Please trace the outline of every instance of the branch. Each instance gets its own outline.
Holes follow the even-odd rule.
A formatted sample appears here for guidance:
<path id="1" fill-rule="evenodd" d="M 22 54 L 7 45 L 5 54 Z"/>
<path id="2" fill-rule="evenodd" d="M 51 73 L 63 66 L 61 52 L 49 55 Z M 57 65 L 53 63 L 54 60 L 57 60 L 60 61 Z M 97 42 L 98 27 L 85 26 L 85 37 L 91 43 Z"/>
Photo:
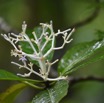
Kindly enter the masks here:
<path id="1" fill-rule="evenodd" d="M 99 4 L 97 3 L 100 3 L 100 0 L 95 0 L 95 1 L 97 5 L 93 13 L 86 19 L 80 22 L 74 24 L 70 27 L 72 28 L 75 27 L 73 28 L 78 28 L 91 22 L 97 18 L 99 14 L 100 8 Z"/>
<path id="2" fill-rule="evenodd" d="M 68 79 L 69 83 L 71 87 L 77 84 L 78 83 L 83 82 L 92 81 L 104 83 L 104 78 L 98 77 L 89 76 L 87 77 L 81 77 L 77 78 L 79 77 L 75 78 L 77 77 L 72 77 Z"/>

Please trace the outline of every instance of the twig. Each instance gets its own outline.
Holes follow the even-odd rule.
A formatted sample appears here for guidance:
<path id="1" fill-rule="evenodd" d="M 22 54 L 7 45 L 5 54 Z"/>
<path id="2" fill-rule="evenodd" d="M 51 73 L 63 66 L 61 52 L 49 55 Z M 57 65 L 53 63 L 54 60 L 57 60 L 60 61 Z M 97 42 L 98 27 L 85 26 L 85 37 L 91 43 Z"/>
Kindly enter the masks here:
<path id="1" fill-rule="evenodd" d="M 100 3 L 100 0 L 96 0 L 94 1 L 98 4 L 97 5 L 93 13 L 86 19 L 80 22 L 74 24 L 70 27 L 72 28 L 75 27 L 73 28 L 78 28 L 91 22 L 97 18 L 95 17 L 98 17 L 100 9 L 100 7 L 98 3 Z"/>
<path id="2" fill-rule="evenodd" d="M 91 76 L 87 76 L 89 77 L 76 77 L 78 78 L 74 77 L 71 77 L 68 79 L 70 86 L 71 87 L 77 84 L 78 83 L 83 82 L 92 81 L 104 83 L 104 78 Z"/>

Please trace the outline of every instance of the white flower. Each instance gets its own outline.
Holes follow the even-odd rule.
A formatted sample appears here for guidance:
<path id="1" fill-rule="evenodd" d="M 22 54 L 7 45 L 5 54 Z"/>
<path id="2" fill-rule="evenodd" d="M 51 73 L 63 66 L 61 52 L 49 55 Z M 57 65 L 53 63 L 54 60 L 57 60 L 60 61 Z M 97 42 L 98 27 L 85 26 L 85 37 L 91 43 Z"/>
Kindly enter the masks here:
<path id="1" fill-rule="evenodd" d="M 28 74 L 24 73 L 23 75 L 21 74 L 17 74 L 23 77 L 26 77 L 31 75 L 31 73 L 33 73 L 39 76 L 45 80 L 53 81 L 63 79 L 67 78 L 66 77 L 62 77 L 60 76 L 56 78 L 52 79 L 54 78 L 49 78 L 48 76 L 52 65 L 58 61 L 58 59 L 53 62 L 51 62 L 45 58 L 51 54 L 49 53 L 53 52 L 55 50 L 59 50 L 63 48 L 65 45 L 66 44 L 71 42 L 73 40 L 69 38 L 74 31 L 74 29 L 70 30 L 72 29 L 68 29 L 66 30 L 61 32 L 59 29 L 57 33 L 54 33 L 52 23 L 51 21 L 50 24 L 48 24 L 40 23 L 40 24 L 42 28 L 42 32 L 40 37 L 38 37 L 36 33 L 35 32 L 35 31 L 32 33 L 34 37 L 35 38 L 30 39 L 26 33 L 27 24 L 24 22 L 23 21 L 22 28 L 22 32 L 17 35 L 18 34 L 10 33 L 6 35 L 7 34 L 1 34 L 4 38 L 5 39 L 13 45 L 14 49 L 15 50 L 11 50 L 11 56 L 15 56 L 16 57 L 18 56 L 20 61 L 22 61 L 23 65 L 19 64 L 15 62 L 11 62 L 14 64 L 18 66 L 20 67 L 18 68 L 22 68 L 22 67 L 28 70 L 29 72 Z M 23 51 L 20 44 L 19 47 L 17 43 L 21 41 L 26 42 L 28 42 L 30 46 L 30 47 L 34 52 L 33 54 L 29 54 Z M 30 61 L 30 65 L 26 64 L 27 59 L 25 58 L 30 58 L 38 62 L 39 63 L 40 71 L 39 73 L 34 70 L 33 67 L 33 65 Z M 59 47 L 55 47 L 55 37 L 59 35 L 62 35 L 63 39 L 64 40 L 62 45 Z M 48 43 L 50 43 L 51 40 L 51 46 L 45 53 L 43 52 L 46 47 Z M 41 42 L 44 37 L 45 41 L 44 43 L 41 43 Z M 38 49 L 38 50 L 35 48 L 34 43 L 37 45 Z M 49 29 L 50 30 L 50 34 L 46 31 Z M 70 32 L 68 35 L 69 30 Z"/>

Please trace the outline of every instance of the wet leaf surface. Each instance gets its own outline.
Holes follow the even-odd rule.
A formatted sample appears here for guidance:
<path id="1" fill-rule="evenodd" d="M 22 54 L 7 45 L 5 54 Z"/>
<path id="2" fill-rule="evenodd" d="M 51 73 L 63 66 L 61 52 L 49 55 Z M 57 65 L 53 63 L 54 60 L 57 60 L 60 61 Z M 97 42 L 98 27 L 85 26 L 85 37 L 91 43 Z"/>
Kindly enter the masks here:
<path id="1" fill-rule="evenodd" d="M 77 66 L 75 69 L 74 67 L 79 63 L 80 63 L 93 55 L 99 51 L 100 51 L 100 50 L 104 45 L 104 39 L 100 41 L 94 41 L 82 43 L 78 44 L 67 51 L 68 52 L 64 55 L 59 64 L 58 71 L 60 73 L 63 75 L 66 75 L 76 70 Z M 97 57 L 96 55 L 96 62 L 98 57 L 98 60 L 100 60 L 98 55 Z M 99 55 L 102 56 L 104 55 L 104 54 L 101 54 L 103 55 Z"/>
<path id="2" fill-rule="evenodd" d="M 62 80 L 62 81 L 55 82 L 57 83 L 52 87 L 48 89 L 43 91 L 36 95 L 32 102 L 33 103 L 59 103 L 60 100 L 67 94 L 68 88 L 68 82 L 66 80 Z"/>

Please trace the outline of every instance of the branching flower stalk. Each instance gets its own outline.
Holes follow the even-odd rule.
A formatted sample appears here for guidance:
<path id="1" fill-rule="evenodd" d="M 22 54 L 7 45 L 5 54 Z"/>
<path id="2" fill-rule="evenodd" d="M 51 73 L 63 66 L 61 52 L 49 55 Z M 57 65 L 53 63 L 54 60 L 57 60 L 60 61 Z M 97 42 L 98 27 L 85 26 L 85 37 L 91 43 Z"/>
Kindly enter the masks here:
<path id="1" fill-rule="evenodd" d="M 14 48 L 14 50 L 11 50 L 11 56 L 15 56 L 16 58 L 18 55 L 20 62 L 21 60 L 23 64 L 20 64 L 15 62 L 11 62 L 11 63 L 16 65 L 20 68 L 24 68 L 29 71 L 28 73 L 20 74 L 18 73 L 17 75 L 24 77 L 29 77 L 32 73 L 42 78 L 44 79 L 42 80 L 49 81 L 55 81 L 63 79 L 64 79 L 68 78 L 64 76 L 60 76 L 56 78 L 49 78 L 48 76 L 52 65 L 56 63 L 57 61 L 58 63 L 58 59 L 54 60 L 56 61 L 50 62 L 47 58 L 47 56 L 49 56 L 51 52 L 55 51 L 53 50 L 58 50 L 62 49 L 65 45 L 66 44 L 71 42 L 73 40 L 69 38 L 74 31 L 74 29 L 70 30 L 72 29 L 68 29 L 64 31 L 57 30 L 59 31 L 56 33 L 54 33 L 52 23 L 51 21 L 50 24 L 48 24 L 40 23 L 40 24 L 42 28 L 42 32 L 39 38 L 36 33 L 35 34 L 35 30 L 32 34 L 34 38 L 31 39 L 26 33 L 27 24 L 24 22 L 23 21 L 22 28 L 22 32 L 18 34 L 19 35 L 13 33 L 5 34 L 1 34 L 7 41 L 11 43 Z M 22 42 L 20 41 L 25 42 L 29 43 L 29 44 L 31 48 L 34 52 L 35 53 L 30 54 L 23 51 L 21 45 L 17 43 Z M 39 64 L 39 68 L 40 66 L 39 72 L 36 72 L 33 68 L 33 64 L 31 61 L 28 65 L 27 62 L 27 58 L 31 58 L 33 60 L 37 61 Z M 63 43 L 60 47 L 55 47 L 55 37 L 62 34 L 63 40 L 64 40 Z M 45 53 L 43 52 L 49 42 L 51 42 L 51 46 Z M 45 41 L 44 43 L 41 42 L 44 37 Z M 35 47 L 34 44 L 37 45 L 38 49 L 38 51 Z M 47 31 L 49 28 L 50 32 L 50 36 L 49 33 Z M 68 35 L 69 30 L 70 32 Z"/>

